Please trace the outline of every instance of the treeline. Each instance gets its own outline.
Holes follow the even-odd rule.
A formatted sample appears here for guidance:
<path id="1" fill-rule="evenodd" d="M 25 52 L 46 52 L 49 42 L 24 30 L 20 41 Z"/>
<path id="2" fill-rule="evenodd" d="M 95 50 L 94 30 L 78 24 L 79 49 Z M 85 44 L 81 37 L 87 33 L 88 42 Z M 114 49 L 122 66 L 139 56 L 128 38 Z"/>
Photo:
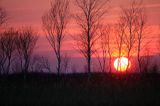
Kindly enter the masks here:
<path id="1" fill-rule="evenodd" d="M 144 58 L 144 49 L 148 46 L 149 42 L 147 41 L 150 30 L 147 24 L 147 16 L 145 8 L 143 5 L 143 1 L 134 0 L 130 3 L 129 7 L 125 7 L 121 9 L 121 13 L 115 25 L 110 25 L 103 22 L 107 20 L 105 18 L 109 10 L 109 0 L 75 0 L 75 5 L 78 11 L 72 14 L 70 10 L 72 8 L 69 0 L 51 0 L 51 7 L 42 17 L 43 28 L 47 39 L 54 51 L 56 58 L 56 63 L 57 74 L 60 75 L 64 69 L 66 71 L 69 66 L 70 57 L 62 52 L 63 43 L 67 34 L 68 25 L 71 19 L 74 19 L 79 29 L 79 35 L 71 35 L 74 40 L 77 48 L 81 54 L 85 57 L 87 65 L 86 71 L 90 75 L 92 71 L 92 60 L 93 56 L 96 56 L 98 61 L 99 67 L 100 72 L 112 72 L 113 51 L 117 51 L 117 58 L 125 56 L 131 61 L 134 56 L 136 56 L 136 61 L 134 64 L 138 67 L 131 67 L 141 73 L 147 72 L 149 64 L 149 53 L 145 56 L 148 58 Z M 46 70 L 51 73 L 51 68 L 48 59 L 42 57 L 34 58 L 33 54 L 37 41 L 39 37 L 37 32 L 33 31 L 31 27 L 23 27 L 19 29 L 13 28 L 7 28 L 3 29 L 2 27 L 7 21 L 7 14 L 4 9 L 0 8 L 0 25 L 1 29 L 0 42 L 0 74 L 4 73 L 7 74 L 11 72 L 20 71 L 26 74 L 30 70 L 38 71 L 42 71 Z M 130 69 L 129 68 L 130 64 L 128 64 L 126 71 L 127 73 Z M 158 70 L 155 64 L 153 70 Z M 76 68 L 72 66 L 73 70 Z"/>
<path id="2" fill-rule="evenodd" d="M 31 59 L 32 54 L 35 46 L 38 39 L 38 38 L 37 34 L 33 32 L 33 31 L 30 27 L 26 27 L 16 30 L 12 28 L 6 29 L 5 30 L 5 31 L 1 33 L 0 38 L 0 69 L 1 74 L 3 73 L 7 74 L 12 71 L 17 71 L 21 70 L 24 73 L 26 73 L 29 68 L 29 66 Z"/>

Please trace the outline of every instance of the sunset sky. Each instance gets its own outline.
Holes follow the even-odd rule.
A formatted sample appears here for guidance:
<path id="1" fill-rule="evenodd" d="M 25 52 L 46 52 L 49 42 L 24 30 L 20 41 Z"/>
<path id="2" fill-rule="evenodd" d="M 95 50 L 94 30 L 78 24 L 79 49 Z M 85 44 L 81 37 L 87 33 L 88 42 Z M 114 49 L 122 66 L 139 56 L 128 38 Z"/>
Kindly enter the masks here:
<path id="1" fill-rule="evenodd" d="M 8 26 L 13 26 L 17 27 L 22 26 L 31 26 L 39 33 L 40 37 L 40 38 L 37 45 L 36 52 L 38 52 L 41 54 L 45 55 L 49 55 L 53 54 L 53 52 L 49 44 L 45 38 L 45 34 L 43 33 L 42 26 L 42 22 L 41 18 L 44 13 L 50 8 L 50 1 L 52 0 L 1 0 L 0 3 L 3 8 L 5 8 L 8 14 L 9 19 L 8 22 Z M 150 49 L 154 49 L 153 52 L 156 53 L 156 49 L 154 45 L 158 34 L 158 26 L 160 23 L 160 0 L 144 0 L 144 6 L 146 7 L 146 11 L 148 19 L 148 26 L 150 26 L 151 33 L 149 39 L 151 40 L 152 38 L 152 48 Z M 108 13 L 107 15 L 106 13 L 105 19 L 106 23 L 113 24 L 116 22 L 120 13 L 120 7 L 123 7 L 128 5 L 129 4 L 129 0 L 110 0 L 110 3 L 107 5 L 110 7 Z M 74 50 L 73 41 L 70 36 L 68 36 L 66 39 L 63 49 L 65 51 L 69 53 L 73 56 L 79 56 L 77 52 Z M 76 27 L 73 21 L 71 20 L 68 31 L 68 35 L 70 35 L 76 34 Z M 71 0 L 71 11 L 72 13 L 75 7 L 73 5 L 74 0 Z"/>

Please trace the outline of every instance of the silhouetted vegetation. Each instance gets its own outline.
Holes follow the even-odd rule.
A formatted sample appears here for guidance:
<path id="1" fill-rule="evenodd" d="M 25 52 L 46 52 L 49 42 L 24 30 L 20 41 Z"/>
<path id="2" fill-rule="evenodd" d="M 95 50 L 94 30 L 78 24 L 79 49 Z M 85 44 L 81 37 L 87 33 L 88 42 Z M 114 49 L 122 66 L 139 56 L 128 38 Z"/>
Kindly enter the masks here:
<path id="1" fill-rule="evenodd" d="M 111 74 L 112 66 L 111 68 L 112 64 L 112 56 L 111 41 L 111 28 L 108 24 L 107 26 L 102 26 L 104 27 L 100 28 L 100 49 L 102 52 L 103 53 L 99 53 L 99 52 L 97 49 L 96 56 L 97 56 L 100 68 L 100 69 L 103 73 L 107 72 L 110 72 Z M 107 63 L 107 59 L 108 57 L 108 62 L 109 60 L 108 64 Z M 107 70 L 107 65 L 108 65 L 108 71 Z"/>
<path id="2" fill-rule="evenodd" d="M 131 70 L 138 70 L 143 73 L 143 71 L 147 72 L 150 63 L 149 58 L 143 58 L 142 53 L 144 50 L 144 40 L 147 33 L 146 26 L 147 21 L 146 20 L 145 8 L 143 6 L 143 2 L 134 0 L 130 3 L 129 8 L 122 8 L 122 13 L 117 23 L 114 28 L 110 25 L 103 24 L 103 19 L 108 10 L 107 6 L 108 0 L 82 0 L 80 1 L 76 0 L 76 7 L 80 11 L 73 16 L 80 30 L 79 34 L 73 37 L 81 54 L 84 56 L 87 61 L 87 65 L 85 69 L 90 75 L 93 64 L 91 60 L 92 60 L 93 55 L 97 56 L 100 68 L 99 72 L 100 71 L 105 72 L 111 72 L 112 69 L 111 64 L 113 58 L 112 51 L 118 51 L 117 57 L 127 56 L 128 59 L 132 58 L 134 53 L 137 54 L 137 59 L 134 63 L 136 68 Z M 34 57 L 33 52 L 35 48 L 38 37 L 36 31 L 33 31 L 31 27 L 15 28 L 7 28 L 1 31 L 0 42 L 0 63 L 1 73 L 7 74 L 17 72 L 15 71 L 26 73 L 30 71 L 48 72 L 52 72 L 54 71 L 51 67 L 48 59 L 42 56 Z M 51 3 L 51 7 L 47 13 L 43 15 L 42 19 L 44 31 L 46 33 L 46 37 L 53 49 L 57 60 L 57 65 L 55 65 L 57 70 L 57 74 L 72 72 L 69 70 L 77 70 L 70 63 L 71 57 L 68 55 L 64 55 L 62 51 L 63 43 L 64 42 L 68 26 L 70 17 L 70 2 L 67 0 L 58 1 L 60 0 L 52 0 Z M 5 10 L 1 8 L 0 11 L 1 25 L 7 22 L 7 14 Z M 117 36 L 113 37 L 116 41 L 113 48 L 111 45 L 111 37 L 113 33 Z M 101 46 L 98 49 L 98 43 Z M 151 54 L 147 54 L 148 57 Z"/>
<path id="3" fill-rule="evenodd" d="M 82 104 L 80 103 L 89 104 L 95 104 L 104 103 L 109 105 L 114 104 L 151 104 L 156 103 L 160 104 L 159 99 L 160 95 L 159 90 L 160 86 L 159 82 L 160 78 L 158 62 L 153 59 L 149 48 L 145 47 L 146 45 L 145 41 L 147 34 L 147 25 L 145 9 L 141 0 L 139 1 L 133 0 L 128 7 L 121 9 L 122 13 L 115 25 L 103 24 L 103 19 L 108 10 L 107 5 L 110 0 L 75 0 L 75 8 L 78 9 L 78 13 L 74 13 L 74 19 L 77 23 L 80 32 L 76 35 L 72 35 L 73 40 L 75 40 L 77 45 L 76 46 L 82 55 L 85 57 L 87 65 L 84 66 L 85 70 L 85 74 L 78 70 L 81 64 L 71 63 L 72 58 L 70 54 L 63 54 L 63 43 L 67 34 L 68 25 L 71 19 L 70 8 L 70 0 L 51 0 L 51 7 L 46 14 L 43 15 L 42 19 L 43 25 L 43 29 L 46 35 L 46 38 L 54 51 L 56 59 L 56 64 L 54 64 L 46 57 L 34 54 L 34 53 L 39 37 L 38 31 L 34 31 L 32 27 L 27 27 L 17 28 L 5 26 L 2 31 L 2 27 L 7 21 L 7 13 L 4 8 L 0 8 L 0 98 L 0 103 L 21 103 L 25 104 L 29 103 L 46 104 Z M 125 72 L 118 72 L 112 71 L 112 59 L 124 57 L 123 56 L 127 57 L 129 62 L 132 58 L 136 60 L 132 62 L 134 64 L 129 71 L 130 62 L 129 63 Z M 93 72 L 93 65 L 98 69 L 96 65 L 92 63 L 92 61 L 94 54 L 98 60 L 98 65 L 100 68 L 97 73 Z M 117 51 L 116 57 L 113 57 L 112 52 Z M 158 48 L 159 50 L 160 42 L 160 37 L 157 42 Z M 52 66 L 56 67 L 56 72 L 55 74 Z M 114 40 L 114 46 L 110 43 Z M 134 71 L 129 72 L 130 70 Z"/>
<path id="4" fill-rule="evenodd" d="M 20 104 L 55 104 L 59 105 L 64 104 L 76 104 L 74 105 L 81 104 L 105 104 L 109 105 L 118 104 L 128 104 L 132 105 L 153 104 L 159 104 L 159 97 L 160 95 L 159 90 L 160 84 L 159 86 L 160 76 L 157 74 L 143 74 L 145 75 L 137 74 L 112 74 L 92 73 L 91 77 L 88 81 L 88 74 L 69 74 L 71 75 L 62 74 L 60 79 L 57 75 L 51 74 L 46 74 L 42 73 L 42 74 L 33 73 L 28 75 L 24 81 L 21 74 L 17 74 L 8 76 L 2 76 L 0 80 L 0 86 L 1 84 L 0 90 L 1 100 L 0 104 L 6 103 L 9 104 L 17 103 Z"/>
<path id="5" fill-rule="evenodd" d="M 89 75 L 91 72 L 91 65 L 92 65 L 91 61 L 92 57 L 96 50 L 95 47 L 99 38 L 100 38 L 100 34 L 98 34 L 98 31 L 102 23 L 102 19 L 104 15 L 105 15 L 107 11 L 106 9 L 106 5 L 108 1 L 109 0 L 76 0 L 76 6 L 80 9 L 80 13 L 78 13 L 75 15 L 75 19 L 78 25 L 81 30 L 80 34 L 77 36 L 73 37 L 77 44 L 77 46 L 80 52 L 85 58 L 87 62 L 87 70 Z"/>
<path id="6" fill-rule="evenodd" d="M 30 28 L 24 28 L 20 29 L 20 30 L 17 37 L 16 38 L 15 43 L 18 54 L 18 58 L 20 62 L 20 67 L 22 68 L 20 68 L 24 74 L 24 75 L 27 74 L 28 70 L 30 66 L 31 59 L 34 49 L 36 45 L 36 43 L 38 39 L 38 37 L 36 33 Z"/>
<path id="7" fill-rule="evenodd" d="M 3 73 L 8 74 L 9 72 L 10 70 L 11 72 L 11 66 L 13 58 L 13 54 L 14 54 L 16 50 L 15 43 L 16 37 L 18 34 L 18 33 L 16 30 L 15 32 L 13 28 L 12 28 L 5 30 L 2 34 L 1 32 L 0 39 L 0 48 L 1 54 L 0 52 L 1 56 L 0 60 L 0 64 L 1 68 L 0 66 L 1 73 Z"/>
<path id="8" fill-rule="evenodd" d="M 62 54 L 62 49 L 64 38 L 66 34 L 65 35 L 66 31 L 66 28 L 70 17 L 69 16 L 69 1 L 67 0 L 55 0 L 51 2 L 51 7 L 48 13 L 43 16 L 42 18 L 44 30 L 45 31 L 47 35 L 46 37 L 53 49 L 56 56 L 57 62 L 57 74 L 60 74 L 62 70 L 62 66 L 61 66 L 63 61 Z"/>

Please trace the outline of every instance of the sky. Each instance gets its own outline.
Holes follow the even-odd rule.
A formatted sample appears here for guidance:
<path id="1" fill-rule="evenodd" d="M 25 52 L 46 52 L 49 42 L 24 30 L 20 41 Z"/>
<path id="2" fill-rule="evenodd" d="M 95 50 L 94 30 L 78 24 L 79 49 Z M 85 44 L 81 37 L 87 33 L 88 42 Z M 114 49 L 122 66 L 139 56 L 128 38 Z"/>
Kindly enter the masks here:
<path id="1" fill-rule="evenodd" d="M 9 19 L 8 22 L 8 26 L 20 27 L 21 26 L 32 26 L 34 30 L 36 30 L 39 34 L 40 35 L 38 43 L 36 48 L 36 52 L 37 52 L 40 54 L 49 56 L 53 54 L 53 51 L 50 46 L 45 37 L 45 35 L 42 29 L 42 22 L 41 18 L 46 11 L 50 8 L 50 1 L 52 0 L 0 0 L 0 5 L 4 8 L 5 8 L 8 14 Z M 148 26 L 150 26 L 150 29 L 152 33 L 150 35 L 150 39 L 148 40 L 151 40 L 152 46 L 153 51 L 156 52 L 156 48 L 154 48 L 155 43 L 158 33 L 158 25 L 160 25 L 160 0 L 144 0 L 144 6 L 146 7 L 146 11 L 148 20 Z M 110 24 L 114 24 L 118 18 L 121 10 L 120 9 L 121 7 L 128 6 L 130 0 L 110 0 L 109 5 L 108 3 L 109 8 L 108 12 L 105 17 L 106 22 Z M 63 50 L 71 55 L 76 57 L 80 56 L 77 51 L 74 50 L 74 46 L 73 41 L 70 36 L 67 36 L 65 41 L 64 44 Z M 69 30 L 68 35 L 70 35 L 77 33 L 76 32 L 75 24 L 71 22 L 71 23 L 69 26 Z M 75 0 L 70 0 L 72 4 L 71 5 L 71 12 L 75 11 L 73 4 L 73 1 Z"/>

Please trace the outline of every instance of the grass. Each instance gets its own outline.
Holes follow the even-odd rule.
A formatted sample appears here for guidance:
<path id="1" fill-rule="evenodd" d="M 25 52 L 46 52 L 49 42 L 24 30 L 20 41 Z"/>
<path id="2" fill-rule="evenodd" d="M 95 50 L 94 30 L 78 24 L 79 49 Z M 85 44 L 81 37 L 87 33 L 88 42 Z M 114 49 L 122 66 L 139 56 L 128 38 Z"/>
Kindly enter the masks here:
<path id="1" fill-rule="evenodd" d="M 28 74 L 25 80 L 21 74 L 10 75 L 8 76 L 1 76 L 0 81 L 0 103 L 3 104 L 60 104 L 96 104 L 109 104 L 107 105 L 118 104 L 159 104 L 160 92 L 160 75 L 156 74 L 149 74 L 145 75 L 139 74 L 107 74 L 93 73 L 89 80 L 86 74 L 78 74 L 62 75 L 59 77 L 55 75 L 49 74 L 33 74 Z"/>

